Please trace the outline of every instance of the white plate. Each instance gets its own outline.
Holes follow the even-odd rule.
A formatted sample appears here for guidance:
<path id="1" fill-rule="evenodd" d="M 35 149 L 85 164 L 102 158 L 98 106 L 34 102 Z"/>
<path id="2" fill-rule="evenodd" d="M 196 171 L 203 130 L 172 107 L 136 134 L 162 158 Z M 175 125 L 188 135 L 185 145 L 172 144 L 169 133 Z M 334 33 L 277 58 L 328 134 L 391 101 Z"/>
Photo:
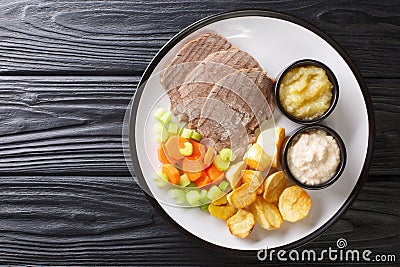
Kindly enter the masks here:
<path id="1" fill-rule="evenodd" d="M 338 45 L 316 28 L 300 20 L 284 14 L 266 11 L 238 11 L 215 16 L 200 21 L 190 26 L 178 34 L 160 50 L 145 72 L 129 112 L 129 139 L 130 151 L 133 161 L 134 172 L 141 184 L 155 195 L 161 195 L 157 200 L 152 199 L 151 202 L 164 217 L 180 230 L 192 237 L 220 247 L 238 250 L 255 250 L 280 247 L 289 248 L 300 245 L 311 240 L 323 232 L 337 220 L 351 204 L 365 180 L 369 164 L 374 133 L 373 115 L 369 97 L 362 78 L 349 58 Z M 281 228 L 275 231 L 266 231 L 257 226 L 248 238 L 241 239 L 231 235 L 223 221 L 203 213 L 197 208 L 180 208 L 163 203 L 160 189 L 154 186 L 154 166 L 157 162 L 156 150 L 158 145 L 155 140 L 147 137 L 154 135 L 154 130 L 146 122 L 154 105 L 169 109 L 169 101 L 165 98 L 158 102 L 158 100 L 165 92 L 157 78 L 145 83 L 151 76 L 157 76 L 160 71 L 165 68 L 181 47 L 188 41 L 209 30 L 227 38 L 231 43 L 255 57 L 270 77 L 275 77 L 289 64 L 300 59 L 315 59 L 322 62 L 332 69 L 338 80 L 340 91 L 339 100 L 335 110 L 323 124 L 328 125 L 339 133 L 343 139 L 348 153 L 346 168 L 337 182 L 326 189 L 309 191 L 313 204 L 309 214 L 305 219 L 295 223 L 284 222 Z M 285 127 L 288 132 L 300 126 L 283 117 L 276 109 L 274 116 L 276 125 Z"/>

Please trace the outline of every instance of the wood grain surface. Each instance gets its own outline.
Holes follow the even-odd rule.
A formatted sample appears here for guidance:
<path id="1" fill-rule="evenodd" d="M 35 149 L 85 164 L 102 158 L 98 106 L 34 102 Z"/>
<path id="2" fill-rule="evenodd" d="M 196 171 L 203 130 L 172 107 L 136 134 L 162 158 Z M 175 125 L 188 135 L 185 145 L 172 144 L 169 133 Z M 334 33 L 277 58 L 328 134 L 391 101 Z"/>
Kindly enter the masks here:
<path id="1" fill-rule="evenodd" d="M 320 250 L 336 246 L 336 240 L 341 237 L 346 238 L 350 249 L 370 249 L 375 254 L 395 254 L 399 263 L 400 251 L 399 227 L 400 223 L 400 155 L 399 105 L 400 101 L 400 6 L 398 1 L 250 1 L 172 1 L 107 1 L 5 0 L 0 2 L 0 259 L 0 265 L 83 266 L 95 265 L 126 266 L 226 266 L 282 265 L 282 262 L 258 262 L 256 254 L 248 256 L 226 254 L 206 248 L 183 235 L 161 218 L 150 204 L 129 173 L 122 153 L 121 132 L 124 113 L 142 73 L 156 52 L 177 32 L 200 18 L 226 11 L 251 8 L 271 9 L 288 13 L 310 22 L 333 37 L 350 55 L 365 78 L 374 105 L 376 121 L 376 145 L 368 181 L 348 212 L 328 231 L 302 248 Z M 333 264 L 326 259 L 319 264 L 329 265 Z M 291 265 L 306 265 L 303 261 Z"/>

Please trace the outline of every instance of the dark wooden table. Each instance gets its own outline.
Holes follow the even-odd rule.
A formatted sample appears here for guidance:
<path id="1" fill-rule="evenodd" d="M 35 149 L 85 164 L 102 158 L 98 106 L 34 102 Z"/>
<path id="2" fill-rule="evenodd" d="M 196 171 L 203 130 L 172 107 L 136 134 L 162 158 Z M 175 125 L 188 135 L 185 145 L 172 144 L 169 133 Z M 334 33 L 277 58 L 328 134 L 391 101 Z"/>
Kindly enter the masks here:
<path id="1" fill-rule="evenodd" d="M 141 190 L 132 179 L 125 164 L 121 143 L 121 129 L 124 113 L 142 73 L 156 52 L 176 33 L 193 22 L 206 16 L 230 10 L 253 8 L 271 9 L 286 12 L 312 23 L 333 37 L 350 55 L 364 76 L 374 104 L 376 120 L 376 146 L 368 181 L 349 211 L 328 232 L 301 248 L 321 250 L 334 245 L 339 237 L 346 238 L 350 249 L 371 249 L 374 254 L 395 254 L 399 264 L 400 250 L 399 230 L 400 146 L 399 107 L 400 97 L 400 6 L 399 1 L 359 1 L 194 1 L 112 1 L 2 0 L 0 6 L 0 264 L 9 265 L 172 265 L 225 265 L 248 266 L 259 263 L 256 256 L 228 255 L 205 248 L 184 236 L 163 220 L 151 206 Z"/>

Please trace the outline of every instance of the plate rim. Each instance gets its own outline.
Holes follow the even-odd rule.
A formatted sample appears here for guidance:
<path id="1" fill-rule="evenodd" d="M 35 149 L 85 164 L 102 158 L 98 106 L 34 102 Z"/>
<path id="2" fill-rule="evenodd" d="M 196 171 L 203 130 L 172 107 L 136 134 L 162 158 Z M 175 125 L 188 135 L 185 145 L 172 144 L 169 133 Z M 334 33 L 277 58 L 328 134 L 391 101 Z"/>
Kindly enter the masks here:
<path id="1" fill-rule="evenodd" d="M 141 96 L 145 86 L 142 85 L 151 77 L 152 73 L 161 60 L 173 47 L 190 34 L 212 23 L 223 20 L 232 18 L 257 16 L 275 18 L 290 22 L 296 24 L 305 28 L 322 38 L 339 53 L 351 70 L 357 81 L 360 87 L 366 106 L 368 121 L 368 144 L 367 151 L 359 178 L 348 198 L 335 214 L 323 225 L 308 235 L 291 243 L 278 247 L 273 248 L 276 250 L 290 250 L 304 245 L 312 241 L 333 226 L 340 218 L 349 209 L 361 190 L 368 177 L 368 173 L 371 163 L 374 148 L 375 138 L 375 117 L 371 98 L 365 82 L 360 72 L 350 57 L 341 46 L 328 35 L 315 26 L 308 22 L 295 16 L 281 12 L 265 9 L 246 9 L 220 13 L 206 17 L 195 22 L 186 27 L 171 38 L 158 52 L 153 58 L 145 70 L 137 86 L 130 112 L 129 125 L 136 125 L 136 120 L 137 112 Z M 145 196 L 162 218 L 169 223 L 186 236 L 193 240 L 210 248 L 227 253 L 247 255 L 254 255 L 258 250 L 243 250 L 223 247 L 199 238 L 185 229 L 169 216 L 160 205 L 157 200 L 145 192 Z M 145 179 L 141 170 L 138 159 L 136 148 L 136 143 L 134 131 L 129 131 L 129 147 L 131 152 L 132 162 L 136 176 L 140 176 L 141 181 Z"/>

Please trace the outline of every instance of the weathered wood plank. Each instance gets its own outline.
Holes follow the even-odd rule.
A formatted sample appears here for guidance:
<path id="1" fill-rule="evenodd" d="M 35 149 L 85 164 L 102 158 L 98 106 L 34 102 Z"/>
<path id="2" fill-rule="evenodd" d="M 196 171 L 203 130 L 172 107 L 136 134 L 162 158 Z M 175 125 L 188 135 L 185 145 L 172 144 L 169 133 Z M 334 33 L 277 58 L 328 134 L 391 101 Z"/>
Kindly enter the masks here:
<path id="1" fill-rule="evenodd" d="M 0 78 L 0 120 L 2 124 L 0 131 L 0 173 L 9 175 L 34 174 L 69 174 L 90 173 L 94 175 L 128 175 L 122 152 L 121 139 L 121 128 L 124 114 L 130 100 L 134 93 L 139 77 L 11 77 Z M 400 159 L 398 151 L 400 150 L 400 134 L 398 125 L 400 93 L 397 89 L 400 85 L 400 79 L 367 79 L 368 86 L 372 96 L 375 109 L 377 134 L 375 152 L 370 175 L 400 175 Z"/>
<path id="2" fill-rule="evenodd" d="M 153 56 L 172 36 L 185 27 L 199 19 L 215 14 L 232 10 L 254 8 L 283 11 L 309 21 L 329 34 L 344 47 L 360 68 L 363 75 L 370 77 L 398 77 L 400 47 L 398 41 L 400 37 L 400 26 L 399 22 L 400 6 L 393 1 L 379 1 L 374 3 L 357 1 L 304 1 L 300 3 L 294 0 L 282 1 L 216 1 L 208 0 L 183 2 L 170 0 L 155 1 L 70 1 L 11 0 L 0 2 L 0 74 L 59 74 L 82 75 L 86 74 L 111 75 L 138 75 L 142 73 Z"/>
<path id="3" fill-rule="evenodd" d="M 256 256 L 237 256 L 225 254 L 205 248 L 187 238 L 161 219 L 148 202 L 140 188 L 128 177 L 69 176 L 65 177 L 48 176 L 14 177 L 1 177 L 0 198 L 0 263 L 6 264 L 77 265 L 97 265 L 104 264 L 137 266 L 156 265 L 166 265 L 193 266 L 219 263 L 224 265 L 253 266 L 258 263 Z M 400 204 L 398 192 L 400 184 L 394 178 L 384 181 L 368 183 L 352 207 L 340 221 L 326 233 L 314 241 L 300 248 L 320 251 L 329 247 L 336 248 L 336 240 L 341 237 L 347 239 L 349 249 L 371 249 L 375 255 L 382 253 L 397 253 L 400 244 L 398 227 L 400 215 L 400 210 L 392 208 Z M 322 263 L 329 263 L 327 256 Z"/>

